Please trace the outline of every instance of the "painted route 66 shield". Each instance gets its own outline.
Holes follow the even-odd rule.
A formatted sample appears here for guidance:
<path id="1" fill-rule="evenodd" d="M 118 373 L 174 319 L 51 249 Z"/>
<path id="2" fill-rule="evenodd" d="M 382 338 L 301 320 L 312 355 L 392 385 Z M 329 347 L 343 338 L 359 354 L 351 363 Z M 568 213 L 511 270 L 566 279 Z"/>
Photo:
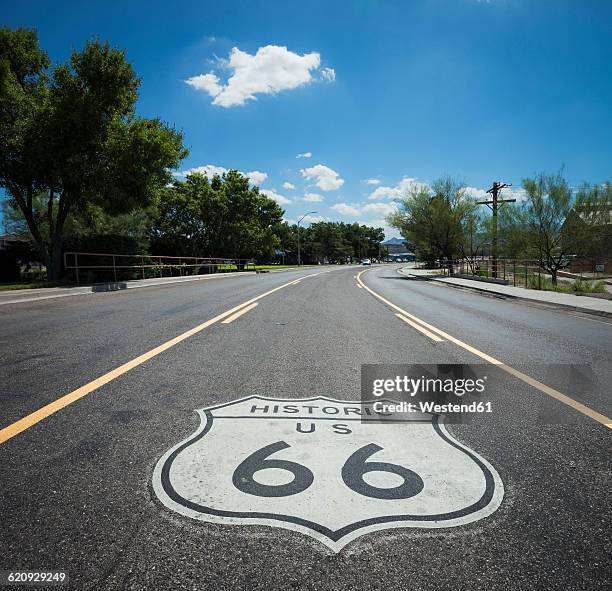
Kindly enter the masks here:
<path id="1" fill-rule="evenodd" d="M 322 397 L 286 400 L 252 396 L 229 403 L 199 410 L 201 425 L 196 432 L 167 452 L 155 466 L 153 482 L 155 492 L 164 505 L 179 513 L 198 520 L 227 524 L 254 524 L 282 527 L 312 536 L 336 551 L 355 538 L 369 532 L 398 527 L 436 528 L 457 526 L 485 518 L 497 509 L 503 497 L 503 483 L 494 468 L 474 451 L 453 439 L 435 416 L 424 422 L 380 422 L 368 414 L 369 408 L 361 402 L 340 401 Z"/>

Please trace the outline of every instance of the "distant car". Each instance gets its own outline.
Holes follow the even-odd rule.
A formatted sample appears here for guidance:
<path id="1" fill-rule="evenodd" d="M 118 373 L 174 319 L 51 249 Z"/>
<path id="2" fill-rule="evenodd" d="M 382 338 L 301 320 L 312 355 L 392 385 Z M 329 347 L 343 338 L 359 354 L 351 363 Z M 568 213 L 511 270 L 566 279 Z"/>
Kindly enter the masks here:
<path id="1" fill-rule="evenodd" d="M 371 265 L 371 260 L 368 258 L 366 258 L 361 261 L 362 265 Z"/>

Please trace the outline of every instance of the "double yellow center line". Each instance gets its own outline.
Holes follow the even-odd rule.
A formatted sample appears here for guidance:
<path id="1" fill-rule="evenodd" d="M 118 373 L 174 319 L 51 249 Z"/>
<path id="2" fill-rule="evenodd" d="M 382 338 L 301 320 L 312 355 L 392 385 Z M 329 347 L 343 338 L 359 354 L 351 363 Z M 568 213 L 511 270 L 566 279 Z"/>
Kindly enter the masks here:
<path id="1" fill-rule="evenodd" d="M 231 322 L 258 305 L 258 301 L 288 286 L 296 284 L 296 279 L 266 292 L 216 316 L 181 334 L 171 339 L 67 394 L 46 405 L 0 430 L 0 445 L 57 412 L 149 360 L 220 321 L 226 324 Z M 321 273 L 305 276 L 312 277 Z"/>

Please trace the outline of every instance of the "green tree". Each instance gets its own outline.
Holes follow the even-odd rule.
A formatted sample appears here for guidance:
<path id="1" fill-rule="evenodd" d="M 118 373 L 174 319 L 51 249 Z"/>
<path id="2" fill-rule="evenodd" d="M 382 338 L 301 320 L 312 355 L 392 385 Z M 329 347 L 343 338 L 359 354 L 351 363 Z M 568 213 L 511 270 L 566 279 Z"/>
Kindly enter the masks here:
<path id="1" fill-rule="evenodd" d="M 122 52 L 98 41 L 88 42 L 81 52 L 73 51 L 68 62 L 50 68 L 48 56 L 39 46 L 36 32 L 27 30 L 2 28 L 0 32 L 0 187 L 7 189 L 12 206 L 20 209 L 47 266 L 49 280 L 59 279 L 62 267 L 62 250 L 65 227 L 70 215 L 92 204 L 111 214 L 127 212 L 150 205 L 158 188 L 171 180 L 169 169 L 174 168 L 187 153 L 182 144 L 182 135 L 159 120 L 139 118 L 134 113 L 140 81 Z M 46 237 L 35 207 L 35 194 L 45 194 Z"/>
<path id="2" fill-rule="evenodd" d="M 176 255 L 268 260 L 273 256 L 275 247 L 280 243 L 274 231 L 282 222 L 283 211 L 275 201 L 260 193 L 258 187 L 250 187 L 248 179 L 237 171 L 230 171 L 220 176 L 216 175 L 210 180 L 202 174 L 189 174 L 184 181 L 176 181 L 161 191 L 156 222 L 153 228 L 153 250 L 160 254 L 172 253 Z"/>
<path id="3" fill-rule="evenodd" d="M 437 260 L 442 264 L 443 260 L 452 261 L 460 252 L 465 240 L 466 221 L 477 205 L 466 193 L 462 185 L 450 178 L 435 180 L 431 186 L 418 186 L 411 189 L 408 195 L 400 200 L 398 212 L 390 215 L 387 219 L 390 225 L 397 228 L 405 239 L 413 244 L 418 257 L 433 266 Z"/>
<path id="4" fill-rule="evenodd" d="M 553 174 L 542 173 L 532 178 L 523 179 L 523 186 L 528 196 L 522 211 L 528 246 L 532 255 L 538 259 L 540 267 L 550 273 L 553 284 L 557 283 L 558 270 L 564 265 L 568 255 L 588 255 L 605 235 L 606 230 L 609 226 L 610 192 L 608 185 L 594 190 L 582 190 L 574 197 L 572 191 L 561 173 Z"/>

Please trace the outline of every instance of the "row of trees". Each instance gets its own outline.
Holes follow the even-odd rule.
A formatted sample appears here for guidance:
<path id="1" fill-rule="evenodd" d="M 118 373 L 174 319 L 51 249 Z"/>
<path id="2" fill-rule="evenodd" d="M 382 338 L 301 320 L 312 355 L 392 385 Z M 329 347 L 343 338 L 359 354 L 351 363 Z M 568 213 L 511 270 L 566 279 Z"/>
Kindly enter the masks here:
<path id="1" fill-rule="evenodd" d="M 384 239 L 384 230 L 363 225 L 321 221 L 301 228 L 283 221 L 284 211 L 277 203 L 249 184 L 248 179 L 236 170 L 210 178 L 200 174 L 190 174 L 183 180 L 174 180 L 156 191 L 149 206 L 114 216 L 96 203 L 88 203 L 71 215 L 64 228 L 64 247 L 70 251 L 142 254 L 250 259 L 260 262 L 274 261 L 289 263 L 297 262 L 299 230 L 301 258 L 303 262 L 351 262 L 365 257 L 376 258 L 386 253 L 381 244 Z M 29 231 L 28 223 L 20 209 L 5 200 L 4 209 L 5 224 L 12 234 L 26 236 Z M 37 192 L 32 199 L 32 215 L 45 243 L 52 232 L 45 212 L 47 195 Z M 16 242 L 20 259 L 36 258 L 36 253 L 29 242 Z"/>
<path id="2" fill-rule="evenodd" d="M 612 255 L 612 183 L 593 186 L 585 185 L 575 193 L 560 172 L 555 174 L 541 174 L 523 180 L 524 198 L 517 204 L 504 204 L 499 210 L 498 221 L 499 253 L 501 257 L 535 259 L 543 269 L 550 273 L 554 284 L 557 280 L 557 272 L 566 263 L 569 256 L 595 257 Z M 389 216 L 388 222 L 399 230 L 404 238 L 412 245 L 419 259 L 431 265 L 463 257 L 469 260 L 484 254 L 490 254 L 492 230 L 490 212 L 477 204 L 476 200 L 468 194 L 464 186 L 453 179 L 446 178 L 435 181 L 431 186 L 414 187 L 400 202 L 397 212 Z"/>
<path id="3" fill-rule="evenodd" d="M 304 262 L 346 262 L 365 257 L 378 257 L 382 252 L 383 230 L 362 225 L 321 221 L 301 229 L 282 220 L 284 212 L 276 202 L 259 192 L 258 187 L 250 187 L 247 179 L 237 171 L 231 171 L 221 176 L 215 176 L 211 179 L 199 174 L 189 174 L 184 181 L 176 181 L 161 190 L 158 207 L 150 228 L 151 250 L 155 255 L 171 253 L 181 256 L 199 256 L 241 258 L 252 258 L 263 263 L 274 259 L 288 263 L 297 261 L 299 231 L 301 257 Z"/>
<path id="4" fill-rule="evenodd" d="M 381 245 L 384 238 L 384 230 L 355 223 L 351 224 L 340 222 L 316 222 L 305 228 L 300 228 L 301 257 L 304 262 L 323 261 L 334 263 L 354 262 L 366 258 L 379 258 L 386 255 L 386 249 Z M 297 252 L 297 241 L 298 229 L 296 225 L 284 224 L 276 229 L 279 237 L 281 250 L 292 254 Z"/>
<path id="5" fill-rule="evenodd" d="M 52 65 L 46 52 L 40 48 L 35 30 L 1 28 L 0 33 L 0 186 L 8 197 L 3 204 L 5 223 L 14 234 L 28 234 L 34 239 L 34 252 L 26 253 L 29 243 L 19 243 L 21 258 L 39 256 L 46 267 L 49 280 L 58 280 L 62 272 L 62 253 L 65 249 L 98 252 L 246 258 L 269 261 L 281 250 L 292 260 L 296 259 L 298 229 L 283 222 L 283 210 L 237 171 L 210 178 L 195 174 L 178 181 L 171 172 L 187 154 L 181 133 L 162 121 L 135 115 L 140 81 L 123 52 L 98 41 L 88 42 L 81 51 L 74 50 L 67 62 Z M 300 231 L 303 259 L 335 262 L 379 254 L 383 230 L 354 225 L 319 223 Z"/>

